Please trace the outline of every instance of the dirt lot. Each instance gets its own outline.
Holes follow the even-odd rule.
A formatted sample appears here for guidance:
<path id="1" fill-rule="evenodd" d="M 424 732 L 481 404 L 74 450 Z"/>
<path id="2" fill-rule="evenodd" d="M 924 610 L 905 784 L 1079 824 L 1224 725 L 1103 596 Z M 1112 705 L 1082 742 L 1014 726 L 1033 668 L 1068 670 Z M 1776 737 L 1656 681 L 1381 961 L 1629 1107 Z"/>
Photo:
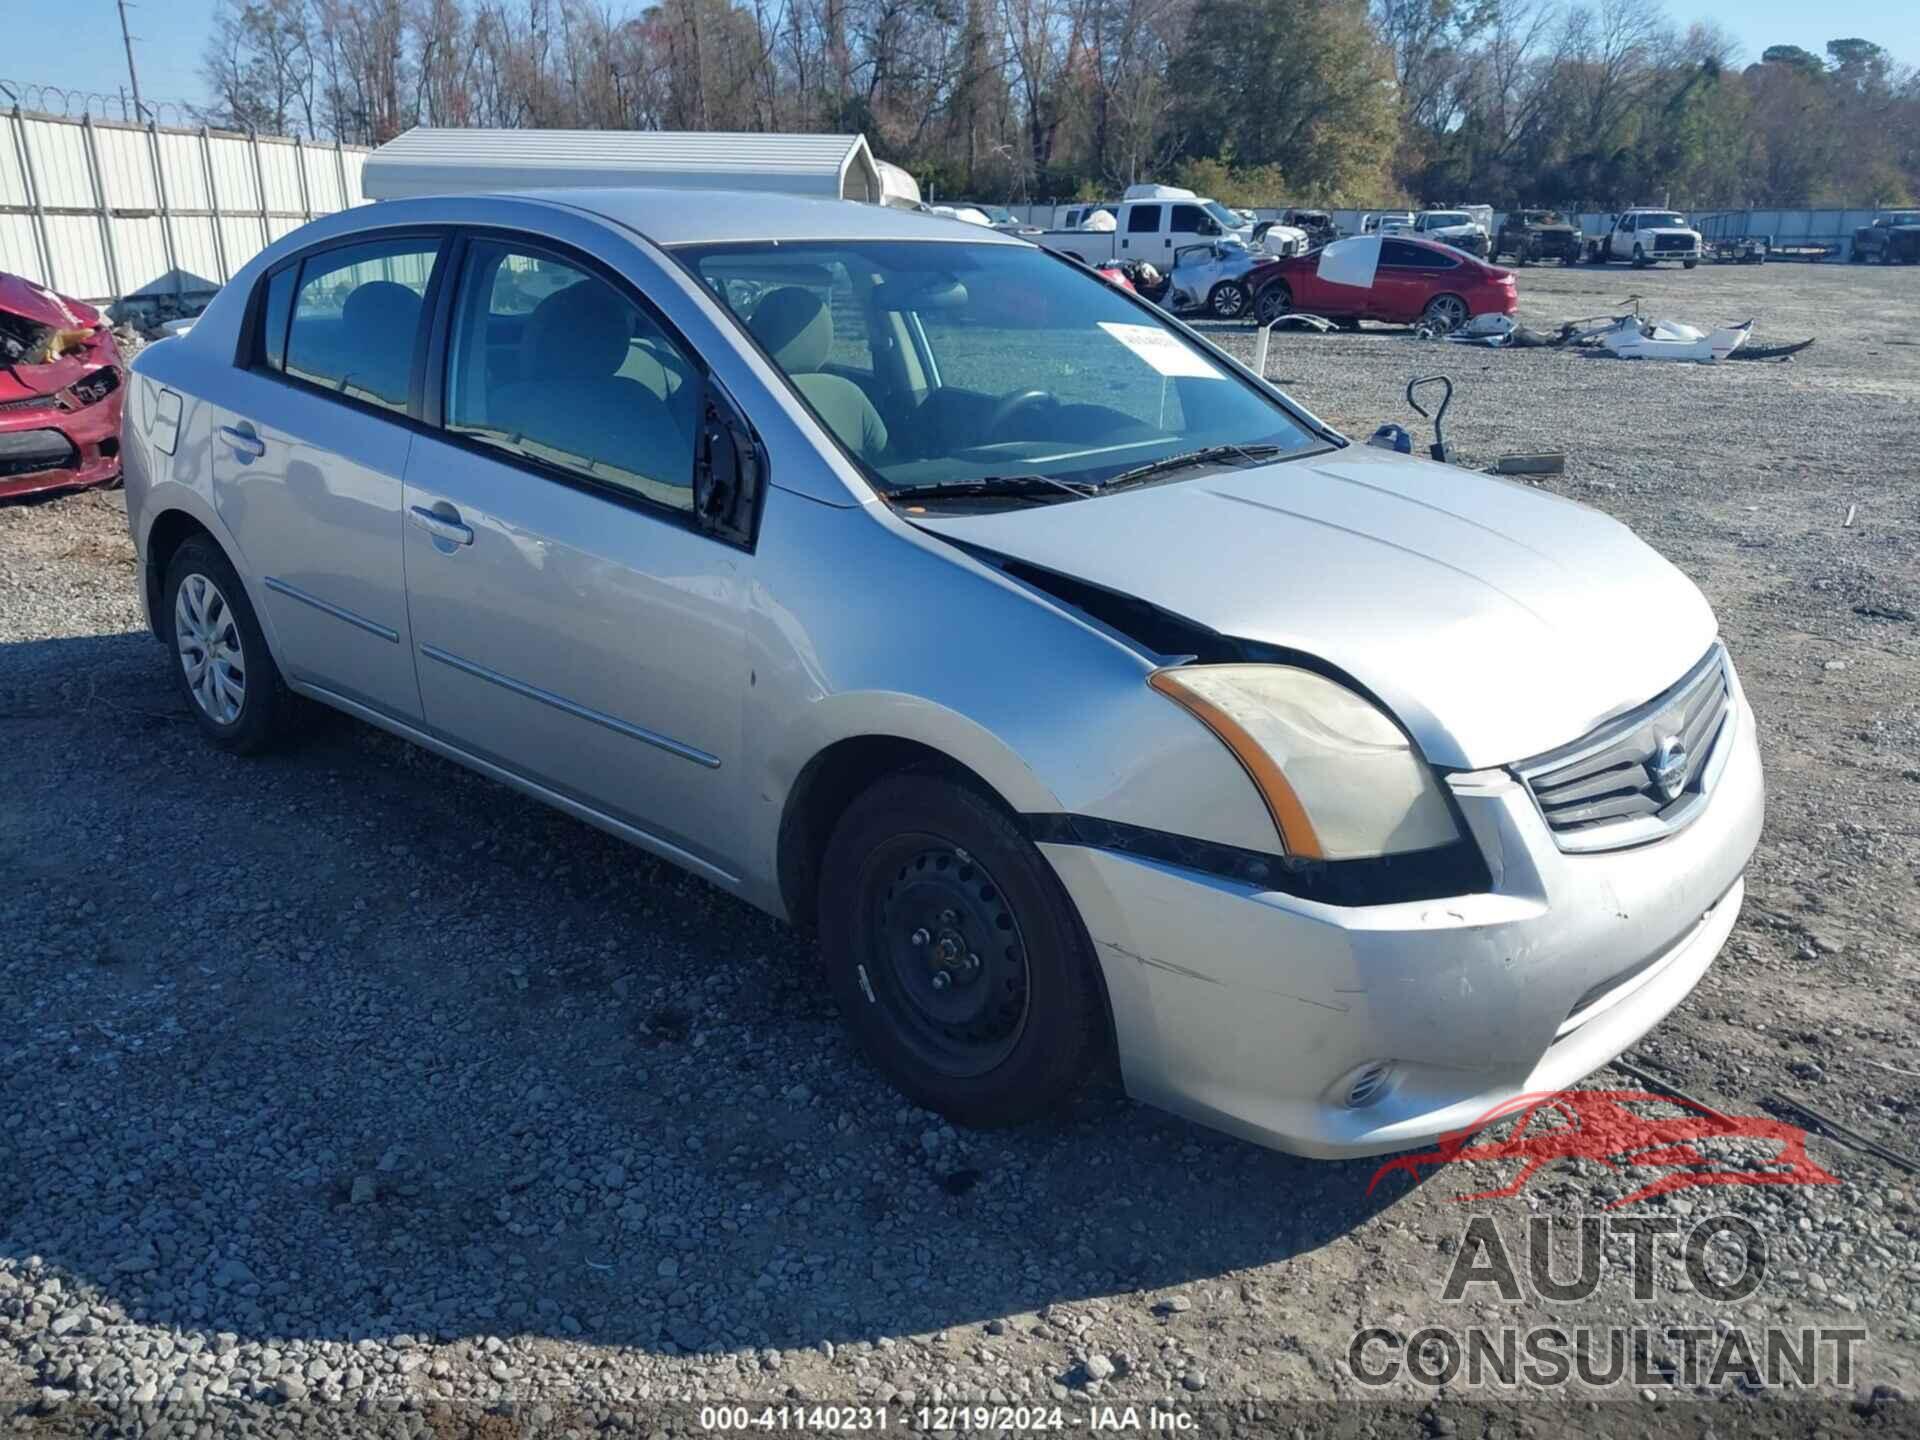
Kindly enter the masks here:
<path id="1" fill-rule="evenodd" d="M 1920 1374 L 1920 1175 L 1818 1135 L 1808 1152 L 1838 1185 L 1690 1189 L 1611 1213 L 1683 1228 L 1716 1214 L 1750 1221 L 1765 1277 L 1745 1299 L 1713 1298 L 1743 1247 L 1722 1239 L 1692 1277 L 1669 1239 L 1636 1299 L 1633 1235 L 1612 1232 L 1594 1293 L 1554 1303 L 1524 1274 L 1529 1221 L 1551 1221 L 1555 1276 L 1575 1273 L 1577 1225 L 1654 1174 L 1563 1161 L 1513 1199 L 1455 1202 L 1513 1178 L 1514 1163 L 1449 1168 L 1423 1184 L 1251 1149 L 1098 1091 L 1061 1122 L 1001 1135 L 959 1134 L 904 1104 L 851 1054 L 805 942 L 750 909 L 582 826 L 343 718 L 317 717 L 294 750 L 236 761 L 199 744 L 140 619 L 120 497 L 98 493 L 0 508 L 0 987 L 0 1427 L 54 1433 L 312 1428 L 408 1434 L 703 1430 L 702 1402 L 834 1402 L 886 1407 L 889 1427 L 995 1431 L 1004 1416 L 921 1415 L 925 1404 L 1037 1402 L 1084 1429 L 1100 1405 L 1157 1404 L 1215 1429 L 1386 1434 L 1906 1432 Z M 1544 329 L 1639 291 L 1656 311 L 1703 323 L 1756 316 L 1761 340 L 1820 339 L 1793 363 L 1682 367 L 1452 348 L 1385 331 L 1278 339 L 1269 372 L 1351 434 L 1410 416 L 1400 392 L 1409 376 L 1445 369 L 1459 382 L 1449 434 L 1469 466 L 1514 449 L 1565 448 L 1568 473 L 1546 483 L 1626 520 L 1706 588 L 1760 718 L 1771 801 L 1743 920 L 1699 991 L 1632 1058 L 1728 1113 L 1793 1118 L 1789 1098 L 1897 1151 L 1920 1152 L 1920 482 L 1919 272 L 1776 265 L 1759 269 L 1523 271 L 1523 319 Z M 1348 1365 L 1354 1333 L 1494 1323 L 1644 1326 L 1646 1370 L 1598 1388 L 1359 1382 Z M 1688 1326 L 1713 1360 L 1725 1338 L 1810 1323 L 1866 1331 L 1844 1383 L 1777 1391 L 1687 1370 Z M 1485 1252 L 1489 1219 L 1523 1271 L 1517 1300 L 1489 1280 L 1444 1299 L 1451 1268 Z"/>

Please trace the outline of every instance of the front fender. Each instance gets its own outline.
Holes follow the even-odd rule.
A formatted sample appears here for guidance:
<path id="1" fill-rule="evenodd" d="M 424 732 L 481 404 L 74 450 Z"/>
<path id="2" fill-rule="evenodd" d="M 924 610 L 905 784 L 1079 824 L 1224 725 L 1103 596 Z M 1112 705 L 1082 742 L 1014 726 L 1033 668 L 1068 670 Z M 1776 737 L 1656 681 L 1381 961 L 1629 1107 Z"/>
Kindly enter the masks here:
<path id="1" fill-rule="evenodd" d="M 1145 683 L 1157 661 L 1140 647 L 967 553 L 902 521 L 885 507 L 833 508 L 770 490 L 753 609 L 747 733 L 752 780 L 745 876 L 760 902 L 777 911 L 780 825 L 795 784 L 813 758 L 843 739 L 885 737 L 922 744 L 972 771 L 1017 813 L 1074 813 L 1271 852 L 1279 843 L 1259 795 L 1231 755 L 1199 722 Z M 850 603 L 844 576 L 859 575 L 859 602 Z"/>

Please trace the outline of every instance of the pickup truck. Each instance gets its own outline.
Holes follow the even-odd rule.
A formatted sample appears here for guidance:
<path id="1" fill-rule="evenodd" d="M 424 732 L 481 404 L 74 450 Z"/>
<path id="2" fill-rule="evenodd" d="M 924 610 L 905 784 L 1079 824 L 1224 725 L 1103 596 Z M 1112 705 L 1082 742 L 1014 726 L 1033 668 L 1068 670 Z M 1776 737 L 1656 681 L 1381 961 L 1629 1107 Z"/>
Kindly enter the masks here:
<path id="1" fill-rule="evenodd" d="M 1689 271 L 1698 265 L 1702 252 L 1702 237 L 1682 216 L 1670 210 L 1639 208 L 1609 216 L 1609 228 L 1598 236 L 1588 235 L 1584 241 L 1588 262 L 1602 265 L 1619 259 L 1641 267 L 1676 259 Z"/>
<path id="2" fill-rule="evenodd" d="M 1086 207 L 1088 211 L 1106 210 L 1114 215 L 1114 229 L 1051 229 L 1031 238 L 1042 245 L 1096 265 L 1105 260 L 1145 260 L 1168 272 L 1173 268 L 1176 250 L 1195 244 L 1232 237 L 1251 247 L 1251 227 L 1242 225 L 1239 217 L 1219 203 L 1184 190 L 1157 186 L 1136 188 L 1149 194 L 1129 196 L 1116 204 Z M 1276 226 L 1263 237 L 1268 255 L 1300 254 L 1306 247 L 1304 234 L 1275 235 Z"/>
<path id="3" fill-rule="evenodd" d="M 1490 258 L 1490 210 L 1486 211 L 1487 224 L 1466 209 L 1425 210 L 1416 216 L 1412 228 L 1417 236 L 1451 246 L 1482 259 Z"/>
<path id="4" fill-rule="evenodd" d="M 1911 264 L 1920 263 L 1920 209 L 1891 212 L 1877 216 L 1870 225 L 1855 230 L 1849 258 L 1854 264 L 1874 261 L 1884 264 L 1900 262 Z"/>
<path id="5" fill-rule="evenodd" d="M 1544 259 L 1557 259 L 1569 266 L 1580 258 L 1581 238 L 1579 230 L 1556 211 L 1539 209 L 1524 209 L 1507 212 L 1494 241 L 1494 260 L 1510 255 L 1520 266 Z"/>

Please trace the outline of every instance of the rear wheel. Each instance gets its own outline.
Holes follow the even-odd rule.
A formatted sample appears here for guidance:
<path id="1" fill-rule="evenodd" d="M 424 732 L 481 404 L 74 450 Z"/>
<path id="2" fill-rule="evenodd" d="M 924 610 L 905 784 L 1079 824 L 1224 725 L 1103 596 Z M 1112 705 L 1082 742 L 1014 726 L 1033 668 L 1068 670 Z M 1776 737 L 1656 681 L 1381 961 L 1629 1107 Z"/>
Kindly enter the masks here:
<path id="1" fill-rule="evenodd" d="M 168 566 L 161 613 L 167 640 L 175 658 L 174 676 L 201 732 L 216 745 L 237 753 L 254 753 L 272 744 L 284 730 L 292 705 L 240 579 L 219 547 L 209 539 L 197 538 L 182 543 Z"/>
<path id="2" fill-rule="evenodd" d="M 1849 249 L 1848 263 L 1857 264 L 1864 263 L 1867 258 L 1865 251 L 1856 243 Z"/>
<path id="3" fill-rule="evenodd" d="M 1442 294 L 1429 301 L 1422 313 L 1423 320 L 1432 325 L 1451 331 L 1466 323 L 1470 315 L 1469 307 L 1463 298 L 1452 294 Z"/>
<path id="4" fill-rule="evenodd" d="M 996 800 L 940 775 L 908 772 L 883 779 L 855 801 L 836 827 L 822 865 L 819 909 L 822 958 L 841 1012 L 875 1066 L 913 1101 L 968 1126 L 1013 1125 L 1064 1102 L 1096 1065 L 1105 1028 L 1096 964 L 1075 909 L 1044 858 Z"/>
<path id="5" fill-rule="evenodd" d="M 1245 285 L 1238 281 L 1227 280 L 1215 285 L 1208 296 L 1208 309 L 1214 317 L 1221 319 L 1237 319 L 1246 313 L 1251 302 L 1251 298 Z"/>

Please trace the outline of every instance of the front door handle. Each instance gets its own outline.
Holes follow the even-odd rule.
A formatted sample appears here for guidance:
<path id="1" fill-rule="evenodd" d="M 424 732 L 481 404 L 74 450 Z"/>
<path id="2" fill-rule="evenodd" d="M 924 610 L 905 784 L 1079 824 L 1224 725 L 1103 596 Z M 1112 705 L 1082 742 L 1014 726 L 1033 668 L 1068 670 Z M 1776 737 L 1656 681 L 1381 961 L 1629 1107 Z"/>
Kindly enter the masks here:
<path id="1" fill-rule="evenodd" d="M 220 437 L 235 450 L 254 458 L 263 457 L 266 449 L 265 442 L 248 426 L 239 427 L 229 426 L 222 426 L 219 431 Z"/>
<path id="2" fill-rule="evenodd" d="M 461 546 L 472 545 L 474 538 L 473 530 L 458 520 L 457 516 L 451 517 L 425 507 L 410 506 L 409 518 L 412 523 L 437 539 Z"/>

